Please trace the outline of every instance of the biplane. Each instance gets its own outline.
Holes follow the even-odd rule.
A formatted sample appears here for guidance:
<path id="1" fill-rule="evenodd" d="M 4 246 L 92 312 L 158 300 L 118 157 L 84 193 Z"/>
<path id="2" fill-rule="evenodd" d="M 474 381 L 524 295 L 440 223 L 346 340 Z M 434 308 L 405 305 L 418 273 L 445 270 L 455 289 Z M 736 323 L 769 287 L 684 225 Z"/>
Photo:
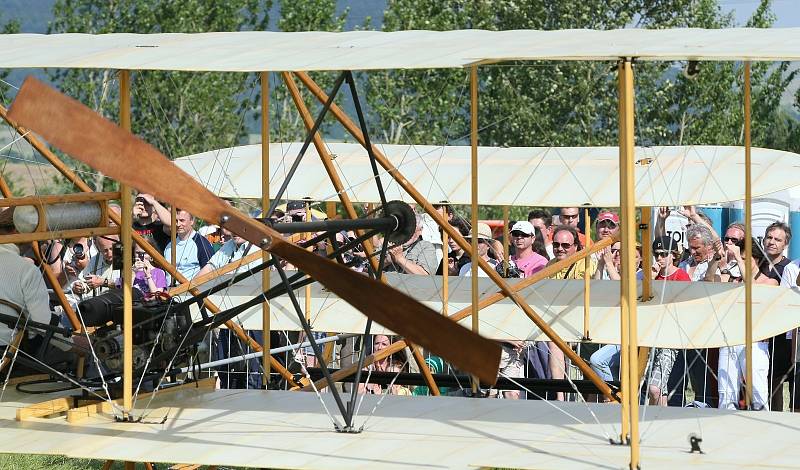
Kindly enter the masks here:
<path id="1" fill-rule="evenodd" d="M 32 397 L 8 390 L 1 406 L 4 429 L 3 452 L 48 453 L 126 461 L 305 468 L 380 465 L 391 467 L 632 467 L 648 466 L 701 465 L 792 465 L 798 456 L 790 433 L 774 430 L 796 428 L 800 421 L 790 414 L 638 407 L 638 346 L 691 348 L 746 344 L 799 326 L 795 291 L 756 286 L 686 285 L 635 280 L 636 207 L 744 200 L 747 214 L 753 197 L 795 186 L 798 155 L 751 147 L 749 137 L 749 62 L 800 59 L 798 30 L 633 30 L 608 31 L 499 31 L 299 33 L 250 32 L 194 34 L 8 35 L 0 51 L 1 68 L 73 67 L 119 70 L 121 113 L 119 127 L 33 78 L 28 78 L 3 118 L 82 191 L 90 189 L 51 152 L 43 141 L 121 182 L 122 217 L 110 215 L 104 202 L 113 195 L 33 196 L 19 201 L 5 193 L 4 206 L 38 206 L 43 220 L 49 203 L 100 201 L 97 228 L 55 228 L 44 223 L 32 234 L 1 236 L 3 243 L 120 232 L 123 248 L 121 372 L 98 376 L 102 386 L 73 379 L 83 391 L 107 389 L 106 378 L 117 387 L 120 397 L 107 396 L 87 405 L 68 390 Z M 131 233 L 131 188 L 142 190 L 226 228 L 262 249 L 259 278 L 239 267 L 192 284 L 172 271 L 189 297 L 178 302 L 187 338 L 224 324 L 239 336 L 246 329 L 304 330 L 318 359 L 323 357 L 299 300 L 326 299 L 313 321 L 315 330 L 362 334 L 390 332 L 403 337 L 383 354 L 409 346 L 434 396 L 439 394 L 434 378 L 420 360 L 420 348 L 439 355 L 473 377 L 473 388 L 496 382 L 500 339 L 546 339 L 556 344 L 600 393 L 621 406 L 538 401 L 476 400 L 442 397 L 342 396 L 333 384 L 347 375 L 356 375 L 379 354 L 360 358 L 354 367 L 331 374 L 322 360 L 323 380 L 302 384 L 315 392 L 216 390 L 207 381 L 159 391 L 172 366 L 148 369 L 148 360 L 133 362 L 135 314 L 130 275 Z M 623 272 L 622 281 L 545 281 L 546 273 L 519 281 L 505 279 L 482 261 L 474 264 L 472 278 L 414 279 L 382 272 L 381 254 L 372 258 L 370 275 L 357 274 L 331 259 L 314 255 L 283 237 L 302 228 L 260 223 L 219 200 L 217 196 L 260 198 L 269 215 L 292 184 L 292 192 L 320 201 L 339 200 L 351 218 L 340 221 L 309 222 L 304 231 L 330 233 L 344 228 L 360 231 L 359 244 L 377 232 L 402 243 L 411 223 L 406 201 L 417 203 L 462 249 L 477 254 L 477 237 L 469 242 L 447 223 L 430 201 L 469 203 L 474 227 L 479 204 L 620 207 Z M 300 99 L 295 100 L 309 132 L 304 142 L 273 147 L 265 122 L 261 145 L 232 150 L 231 166 L 219 167 L 213 152 L 180 159 L 176 166 L 130 132 L 130 72 L 140 70 L 259 72 L 265 92 L 267 71 L 280 71 L 296 99 L 298 79 L 324 106 L 315 120 Z M 504 61 L 589 60 L 616 62 L 619 79 L 619 146 L 610 148 L 487 148 L 478 146 L 478 76 L 481 66 Z M 744 61 L 745 147 L 634 147 L 634 61 Z M 451 177 L 441 180 L 426 164 L 427 147 L 380 146 L 371 142 L 351 70 L 469 67 L 471 79 L 472 145 L 434 150 Z M 622 344 L 621 386 L 603 382 L 566 342 L 579 340 Z M 322 118 L 332 114 L 359 144 L 324 144 L 318 132 Z M 296 151 L 279 184 L 270 184 L 278 147 Z M 329 94 L 317 87 L 306 71 L 342 71 Z M 343 85 L 350 89 L 358 117 L 353 120 L 332 100 Z M 602 241 L 549 268 L 559 269 L 610 244 Z M 357 218 L 353 202 L 375 202 L 375 217 Z M 156 382 L 147 399 L 133 397 L 145 376 Z M 225 173 L 214 194 L 201 184 L 217 171 Z M 707 176 L 713 171 L 730 171 L 723 186 Z M 263 372 L 285 369 L 264 354 Z M 358 410 L 372 408 L 365 423 L 354 422 Z M 296 273 L 280 268 L 280 258 L 299 268 Z M 84 333 L 74 311 L 69 316 L 74 330 Z M 21 350 L 12 343 L 5 349 L 12 359 Z M 500 176 L 491 171 L 497 164 L 510 171 Z M 703 436 L 688 439 L 702 421 Z M 148 169 L 142 173 L 126 171 L 133 165 Z M 460 310 L 446 318 L 451 302 Z M 268 342 L 252 346 L 270 351 Z M 646 243 L 643 260 L 651 263 Z"/>

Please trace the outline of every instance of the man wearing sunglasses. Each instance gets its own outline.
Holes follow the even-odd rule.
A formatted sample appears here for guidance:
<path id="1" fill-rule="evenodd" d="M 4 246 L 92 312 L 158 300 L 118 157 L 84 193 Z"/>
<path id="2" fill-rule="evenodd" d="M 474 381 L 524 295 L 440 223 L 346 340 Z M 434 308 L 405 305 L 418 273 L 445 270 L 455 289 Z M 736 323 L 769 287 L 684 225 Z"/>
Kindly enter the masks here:
<path id="1" fill-rule="evenodd" d="M 478 256 L 479 256 L 486 261 L 495 269 L 497 265 L 497 261 L 490 256 L 491 245 L 493 240 L 492 237 L 491 228 L 485 223 L 479 223 L 477 232 L 478 242 Z M 459 276 L 471 276 L 471 262 L 464 264 L 459 273 Z M 464 237 L 468 242 L 475 235 L 473 230 L 470 230 L 469 234 Z M 478 269 L 478 273 L 479 277 L 489 277 L 482 269 Z"/>
<path id="2" fill-rule="evenodd" d="M 534 251 L 533 244 L 536 237 L 536 233 L 532 223 L 525 221 L 518 221 L 513 225 L 510 233 L 515 252 L 511 259 L 522 272 L 524 277 L 528 277 L 545 267 L 548 261 L 544 256 Z"/>
<path id="3" fill-rule="evenodd" d="M 574 228 L 577 234 L 581 247 L 586 245 L 585 235 L 578 230 L 578 225 L 580 217 L 579 212 L 580 212 L 578 207 L 564 207 L 560 209 L 558 217 L 558 225 L 565 225 Z M 553 231 L 553 236 L 555 236 L 555 231 Z"/>
<path id="4" fill-rule="evenodd" d="M 677 350 L 662 348 L 658 348 L 655 352 L 655 357 L 652 365 L 653 369 L 648 382 L 649 404 L 663 406 L 667 405 L 669 391 L 668 380 L 678 354 Z M 655 239 L 652 245 L 653 254 L 656 260 L 655 266 L 658 270 L 654 280 L 665 281 L 691 281 L 689 275 L 682 269 L 677 267 L 675 263 L 679 254 L 677 241 L 668 236 L 662 236 Z"/>
<path id="5" fill-rule="evenodd" d="M 555 258 L 548 263 L 549 265 L 568 258 L 573 255 L 583 247 L 579 237 L 579 233 L 573 225 L 560 225 L 553 230 L 553 249 Z M 587 257 L 579 260 L 551 276 L 552 279 L 583 279 L 584 273 L 588 268 L 590 276 L 594 274 L 598 263 L 591 257 Z M 549 367 L 552 379 L 565 379 L 565 362 L 563 352 L 551 342 L 547 342 L 550 354 Z M 564 401 L 564 392 L 557 392 L 557 400 Z"/>
<path id="6" fill-rule="evenodd" d="M 720 266 L 722 278 L 721 279 L 726 282 L 733 282 L 742 280 L 742 267 L 744 263 L 742 259 L 744 252 L 745 226 L 737 222 L 729 225 L 725 232 L 719 252 L 721 258 Z"/>
<path id="7" fill-rule="evenodd" d="M 653 254 L 655 258 L 658 271 L 654 280 L 685 281 L 692 281 L 686 271 L 676 266 L 675 262 L 679 256 L 677 241 L 668 236 L 663 236 L 655 239 L 652 245 Z"/>

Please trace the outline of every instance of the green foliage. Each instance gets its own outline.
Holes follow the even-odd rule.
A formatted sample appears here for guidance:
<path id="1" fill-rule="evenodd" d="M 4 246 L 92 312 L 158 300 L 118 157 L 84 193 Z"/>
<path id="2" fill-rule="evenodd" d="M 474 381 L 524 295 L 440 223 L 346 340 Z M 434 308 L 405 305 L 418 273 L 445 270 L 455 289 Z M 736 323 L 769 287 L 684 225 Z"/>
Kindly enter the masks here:
<path id="1" fill-rule="evenodd" d="M 616 64 L 609 62 L 528 62 L 480 66 L 479 71 L 479 121 L 481 145 L 531 146 L 574 146 L 617 145 L 617 95 Z M 644 28 L 688 27 L 719 28 L 734 26 L 732 14 L 723 15 L 717 0 L 545 0 L 537 2 L 521 2 L 512 0 L 480 1 L 390 0 L 385 15 L 383 30 L 427 29 L 438 30 L 477 28 L 490 30 L 591 28 L 612 29 L 633 25 Z M 701 73 L 692 80 L 682 76 L 683 63 L 640 62 L 635 65 L 637 127 L 637 143 L 643 145 L 711 144 L 739 146 L 742 142 L 742 64 L 733 62 L 700 63 Z M 374 120 L 383 131 L 382 139 L 389 143 L 464 144 L 469 132 L 469 78 L 466 70 L 435 70 L 417 71 L 398 70 L 370 74 L 368 96 Z M 798 73 L 787 64 L 758 63 L 753 65 L 753 145 L 787 148 L 797 144 L 796 122 L 780 109 L 780 96 Z M 767 0 L 763 0 L 747 24 L 751 27 L 769 27 L 774 20 Z"/>
<path id="2" fill-rule="evenodd" d="M 145 71 L 132 74 L 132 130 L 171 158 L 206 150 L 236 145 L 246 134 L 242 119 L 243 109 L 240 96 L 253 89 L 252 77 L 246 74 L 194 73 Z M 264 28 L 268 21 L 267 13 L 272 1 L 250 0 L 58 0 L 53 7 L 54 19 L 49 26 L 49 33 L 80 32 L 98 34 L 116 32 L 148 33 L 230 31 Z M 51 78 L 66 93 L 115 121 L 118 115 L 119 91 L 118 77 L 114 71 L 102 70 L 58 69 L 50 72 Z M 100 174 L 91 183 L 97 190 L 109 190 L 113 185 Z"/>
<path id="3" fill-rule="evenodd" d="M 8 34 L 19 33 L 20 25 L 16 19 L 3 23 L 2 13 L 0 10 L 0 34 Z M 7 95 L 8 91 L 8 86 L 4 82 L 0 81 L 0 104 L 6 105 L 10 100 Z M 6 80 L 10 72 L 9 70 L 0 69 L 0 80 Z"/>
<path id="4" fill-rule="evenodd" d="M 24 191 L 20 188 L 20 184 L 17 177 L 7 173 L 0 172 L 0 176 L 5 182 L 10 190 L 13 197 L 19 197 L 24 196 Z"/>
<path id="5" fill-rule="evenodd" d="M 336 0 L 308 0 L 304 1 L 280 0 L 280 17 L 277 22 L 278 29 L 287 32 L 314 31 L 341 31 L 345 24 L 349 9 L 345 9 L 340 16 L 336 16 Z M 307 133 L 304 124 L 283 82 L 278 75 L 273 75 L 276 79 L 272 87 L 270 122 L 272 126 L 272 140 L 285 142 L 302 141 Z M 339 73 L 321 72 L 313 72 L 309 75 L 322 89 L 329 93 Z M 322 107 L 310 93 L 304 92 L 304 87 L 297 80 L 296 82 L 306 105 L 315 119 Z M 349 96 L 344 84 L 336 102 L 341 105 L 343 96 Z M 323 122 L 322 131 L 330 130 L 332 121 L 329 117 Z"/>

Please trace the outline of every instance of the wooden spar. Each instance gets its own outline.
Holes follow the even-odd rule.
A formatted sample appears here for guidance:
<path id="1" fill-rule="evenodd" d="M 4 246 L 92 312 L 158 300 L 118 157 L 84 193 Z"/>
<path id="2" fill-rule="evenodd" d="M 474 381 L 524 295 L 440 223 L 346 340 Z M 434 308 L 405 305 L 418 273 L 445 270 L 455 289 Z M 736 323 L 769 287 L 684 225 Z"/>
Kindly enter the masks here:
<path id="1" fill-rule="evenodd" d="M 629 380 L 630 376 L 628 371 L 630 367 L 628 351 L 629 344 L 628 329 L 628 304 L 621 301 L 620 306 L 620 378 L 622 394 L 621 411 L 621 428 L 620 443 L 624 445 L 629 442 L 630 430 L 630 402 L 629 398 L 631 391 Z M 619 142 L 620 200 L 622 206 L 622 199 L 625 194 L 623 190 L 624 173 L 626 169 L 627 149 L 623 132 L 626 127 L 626 96 L 624 73 L 624 60 L 620 60 L 618 67 L 618 113 L 619 127 L 618 134 Z M 626 284 L 621 281 L 620 288 L 621 300 L 626 298 Z M 621 209 L 620 217 L 622 225 L 624 216 Z M 625 240 L 621 237 L 622 243 L 624 249 Z M 620 233 L 623 231 L 621 224 Z"/>
<path id="2" fill-rule="evenodd" d="M 745 372 L 745 401 L 747 409 L 751 409 L 753 401 L 753 343 L 752 320 L 752 283 L 753 279 L 752 264 L 752 192 L 751 169 L 751 65 L 748 60 L 744 65 L 744 135 L 745 157 L 745 247 L 744 266 L 745 270 L 743 274 L 745 279 L 745 353 L 746 357 Z"/>
<path id="3" fill-rule="evenodd" d="M 218 269 L 194 278 L 189 282 L 181 284 L 169 290 L 169 296 L 175 296 L 180 295 L 190 291 L 194 286 L 198 286 L 214 280 L 225 274 L 236 271 L 245 266 L 262 258 L 261 252 L 255 252 L 249 254 L 242 258 L 232 262 Z"/>
<path id="4" fill-rule="evenodd" d="M 434 396 L 440 396 L 440 391 L 424 358 L 419 348 L 413 344 L 408 345 L 417 364 L 421 365 L 419 369 L 429 388 L 430 393 Z"/>
<path id="5" fill-rule="evenodd" d="M 470 113 L 471 117 L 470 132 L 471 160 L 471 237 L 470 241 L 471 279 L 471 293 L 472 303 L 471 322 L 472 332 L 479 333 L 479 314 L 478 303 L 479 299 L 478 272 L 479 264 L 475 261 L 480 259 L 478 252 L 479 233 L 478 220 L 478 120 L 478 79 L 477 66 L 470 67 Z M 472 390 L 475 394 L 479 386 L 478 379 L 472 378 Z"/>
<path id="6" fill-rule="evenodd" d="M 404 340 L 400 340 L 391 344 L 386 348 L 365 357 L 362 366 L 367 367 L 377 361 L 385 358 L 406 348 L 407 344 Z M 334 382 L 339 381 L 355 373 L 358 369 L 358 360 L 356 362 L 333 373 L 331 376 Z M 313 385 L 309 384 L 299 389 L 301 391 L 308 391 L 321 390 L 328 386 L 327 382 L 324 378 L 317 381 Z"/>
<path id="7" fill-rule="evenodd" d="M 132 211 L 131 188 L 124 183 L 120 183 L 121 220 L 120 231 L 120 240 L 123 246 L 122 284 L 123 296 L 123 399 L 122 405 L 124 416 L 127 418 L 132 410 L 133 377 L 133 342 L 132 281 Z M 120 127 L 128 131 L 131 131 L 130 73 L 128 70 L 121 70 L 119 74 L 120 112 Z"/>
<path id="8" fill-rule="evenodd" d="M 340 201 L 344 207 L 348 217 L 355 220 L 359 217 L 345 189 L 337 170 L 320 134 L 316 132 L 312 137 L 315 148 L 330 180 L 336 191 Z M 314 121 L 303 99 L 291 73 L 283 72 L 282 77 L 308 132 L 313 128 Z M 421 355 L 412 355 L 419 369 L 423 374 L 429 388 L 434 395 L 439 395 L 439 390 L 427 365 Z M 370 240 L 365 240 L 362 245 L 373 270 L 377 272 L 379 260 L 374 254 L 374 248 Z M 363 230 L 356 231 L 358 236 L 364 235 Z"/>
<path id="9" fill-rule="evenodd" d="M 194 278 L 175 287 L 171 288 L 168 292 L 170 296 L 177 296 L 191 291 L 197 287 L 214 280 L 226 274 L 237 271 L 241 268 L 262 259 L 262 252 L 253 252 L 235 261 L 233 261 L 215 270 Z M 293 242 L 298 239 L 301 234 L 293 234 L 286 239 Z"/>
<path id="10" fill-rule="evenodd" d="M 92 228 L 75 229 L 25 233 L 18 233 L 6 235 L 0 235 L 0 243 L 21 243 L 57 239 L 67 239 L 81 237 L 110 235 L 119 233 L 119 227 L 96 227 Z"/>
<path id="11" fill-rule="evenodd" d="M 577 355 L 567 343 L 556 334 L 553 330 L 509 285 L 486 261 L 478 258 L 481 267 L 498 287 L 519 306 L 530 320 L 563 351 L 565 355 L 580 369 L 584 376 L 593 382 L 603 395 L 613 400 L 618 400 L 617 394 L 613 392 L 610 388 L 584 360 Z M 373 146 L 373 152 L 378 162 L 391 177 L 415 200 L 460 247 L 466 251 L 470 251 L 471 247 L 456 229 L 451 226 L 431 204 L 382 153 L 379 148 Z M 329 110 L 343 126 L 359 143 L 364 144 L 364 139 L 358 127 L 339 106 L 334 103 Z M 320 102 L 326 102 L 328 97 L 326 93 L 304 72 L 295 72 L 295 74 Z"/>
<path id="12" fill-rule="evenodd" d="M 653 261 L 651 240 L 653 239 L 652 234 L 652 208 L 648 206 L 641 208 L 641 216 L 640 223 L 642 246 L 642 270 L 644 274 L 642 282 L 642 295 L 639 301 L 646 302 L 653 298 L 652 291 L 652 271 Z M 646 371 L 650 348 L 646 347 L 638 347 L 638 358 L 639 364 L 636 383 L 640 384 Z M 653 352 L 655 355 L 655 348 Z"/>
<path id="13" fill-rule="evenodd" d="M 410 339 L 491 385 L 496 382 L 501 350 L 499 345 L 452 322 L 410 297 L 384 284 L 303 249 L 284 240 L 280 233 L 246 216 L 221 200 L 172 163 L 155 148 L 105 119 L 79 102 L 29 76 L 17 95 L 10 113 L 12 117 L 43 136 L 66 153 L 121 182 L 148 192 L 174 205 L 180 206 L 205 219 L 218 221 L 234 233 L 293 264 L 372 320 Z M 128 171 L 132 161 L 149 169 L 147 173 Z M 117 158 L 106 158 L 110 153 Z"/>
<path id="14" fill-rule="evenodd" d="M 0 105 L 0 116 L 10 125 L 58 171 L 79 190 L 86 193 L 94 192 L 76 173 L 67 166 L 40 140 L 31 132 L 8 115 L 8 111 Z M 174 205 L 171 210 L 172 214 L 173 263 L 171 264 L 164 258 L 163 254 L 153 247 L 136 232 L 132 233 L 133 240 L 140 246 L 175 280 L 183 284 L 190 282 L 174 268 L 175 250 L 174 225 L 176 218 Z M 261 345 L 256 342 L 248 335 L 234 322 L 228 321 L 225 325 L 234 332 L 240 340 L 247 343 L 257 351 L 261 351 Z M 271 366 L 281 373 L 282 377 L 294 387 L 293 375 L 276 359 L 270 356 Z M 64 308 L 75 330 L 80 331 L 80 322 L 64 296 L 65 303 Z M 220 313 L 220 309 L 208 299 L 204 299 L 204 304 L 212 314 Z M 120 216 L 109 210 L 107 215 L 115 225 L 119 226 L 121 222 Z M 111 227 L 94 232 L 98 235 L 116 233 L 112 232 L 105 233 L 101 232 Z M 191 295 L 196 295 L 200 292 L 195 288 L 190 288 Z M 63 294 L 60 289 L 56 289 L 57 295 L 60 291 L 60 299 Z"/>
<path id="15" fill-rule="evenodd" d="M 621 73 L 622 109 L 620 133 L 620 176 L 622 259 L 621 266 L 622 288 L 621 303 L 624 308 L 623 315 L 628 316 L 628 349 L 621 352 L 628 355 L 628 389 L 623 391 L 624 400 L 628 402 L 628 408 L 630 424 L 630 469 L 639 469 L 639 444 L 638 407 L 639 401 L 638 384 L 638 364 L 636 298 L 637 291 L 636 272 L 636 234 L 634 165 L 633 164 L 635 139 L 634 132 L 634 88 L 632 63 L 630 59 L 626 59 L 621 62 Z"/>
<path id="16" fill-rule="evenodd" d="M 590 340 L 590 283 L 591 277 L 589 269 L 584 269 L 584 319 L 583 340 L 588 341 Z M 586 247 L 590 248 L 592 244 L 591 237 L 591 227 L 589 210 L 587 207 L 584 211 L 584 225 L 585 231 Z"/>
<path id="17" fill-rule="evenodd" d="M 262 171 L 261 175 L 262 189 L 261 207 L 263 213 L 269 206 L 270 165 L 269 167 L 270 147 L 269 93 L 269 72 L 260 72 L 261 107 L 261 141 Z M 268 352 L 271 348 L 271 321 L 269 300 L 265 299 L 262 305 L 262 350 Z M 264 354 L 262 358 L 262 368 L 263 372 L 262 383 L 264 389 L 268 389 L 270 380 L 270 355 Z M 262 274 L 262 290 L 267 291 L 270 287 L 270 269 L 263 269 Z M 269 252 L 261 250 L 262 263 L 266 263 L 271 259 Z"/>
<path id="18" fill-rule="evenodd" d="M 170 209 L 171 216 L 170 225 L 170 238 L 171 242 L 170 257 L 170 263 L 173 268 L 175 268 L 177 261 L 177 238 L 176 231 L 177 209 L 175 206 L 171 206 Z M 174 284 L 176 281 L 176 277 L 172 274 L 172 283 Z"/>
<path id="19" fill-rule="evenodd" d="M 507 268 L 509 264 L 509 240 L 510 232 L 509 228 L 510 218 L 510 206 L 503 206 L 503 252 L 504 272 L 507 277 Z"/>
<path id="20" fill-rule="evenodd" d="M 642 292 L 641 301 L 646 302 L 652 299 L 652 270 L 653 264 L 652 245 L 650 241 L 652 240 L 652 207 L 641 207 L 641 218 L 640 222 L 642 246 L 642 270 L 644 274 L 642 284 Z"/>
<path id="21" fill-rule="evenodd" d="M 569 257 L 546 267 L 527 278 L 521 280 L 510 286 L 511 291 L 518 292 L 542 280 L 547 278 L 569 266 L 577 261 L 601 250 L 619 240 L 614 238 L 600 240 L 590 248 L 585 248 Z M 488 295 L 479 301 L 478 306 L 479 310 L 494 304 L 508 297 L 508 293 L 501 291 Z M 471 307 L 467 307 L 449 316 L 452 321 L 459 321 L 471 315 Z"/>
<path id="22" fill-rule="evenodd" d="M 18 197 L 8 196 L 8 198 L 0 199 L 0 207 L 13 207 L 31 205 L 36 206 L 57 204 L 73 202 L 100 202 L 120 198 L 120 192 L 95 192 L 93 193 L 80 193 L 74 194 L 52 195 Z"/>

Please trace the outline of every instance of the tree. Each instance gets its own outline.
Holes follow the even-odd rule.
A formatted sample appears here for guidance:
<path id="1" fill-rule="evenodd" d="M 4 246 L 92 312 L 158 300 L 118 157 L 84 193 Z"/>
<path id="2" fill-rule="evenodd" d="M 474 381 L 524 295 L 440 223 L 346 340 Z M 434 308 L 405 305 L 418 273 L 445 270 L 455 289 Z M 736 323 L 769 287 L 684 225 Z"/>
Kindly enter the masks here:
<path id="1" fill-rule="evenodd" d="M 279 0 L 280 16 L 277 22 L 278 29 L 285 32 L 308 31 L 341 31 L 345 24 L 349 9 L 345 9 L 340 15 L 336 16 L 336 0 L 327 0 L 285 1 Z M 305 126 L 280 76 L 272 75 L 277 79 L 272 83 L 271 110 L 270 120 L 272 131 L 272 140 L 284 142 L 302 141 L 306 134 Z M 326 91 L 330 91 L 338 74 L 329 72 L 311 72 L 311 78 Z M 322 107 L 310 93 L 304 92 L 304 87 L 298 83 L 304 102 L 314 117 Z M 322 131 L 329 131 L 332 127 L 330 117 L 323 122 Z M 348 96 L 343 88 L 336 100 L 337 104 L 343 104 L 342 96 Z"/>
<path id="2" fill-rule="evenodd" d="M 617 79 L 615 62 L 552 62 L 542 61 L 481 66 L 479 70 L 479 140 L 481 145 L 510 146 L 593 146 L 617 144 Z M 723 14 L 717 0 L 606 0 L 478 1 L 391 0 L 385 13 L 384 30 L 424 29 L 443 30 L 475 28 L 491 30 L 588 28 L 592 29 L 689 27 L 718 28 L 734 26 L 732 14 Z M 662 145 L 697 144 L 742 145 L 742 64 L 731 62 L 700 63 L 700 74 L 691 80 L 682 76 L 685 63 L 637 62 L 635 66 L 636 104 L 636 136 L 638 145 Z M 368 90 L 373 122 L 379 122 L 383 140 L 389 143 L 422 144 L 466 144 L 469 133 L 469 71 L 448 69 L 425 71 L 389 71 L 370 74 Z M 780 97 L 797 73 L 787 64 L 753 63 L 753 144 L 783 148 L 796 139 L 796 123 L 780 109 Z M 763 0 L 747 24 L 751 27 L 769 27 L 774 20 L 767 0 Z M 496 219 L 501 213 L 499 208 L 486 208 L 482 216 Z"/>
<path id="3" fill-rule="evenodd" d="M 2 20 L 2 12 L 0 12 L 0 34 L 11 34 L 18 33 L 20 29 L 20 23 L 16 20 L 11 20 L 5 23 Z M 8 91 L 8 86 L 5 81 L 11 71 L 0 69 L 0 93 L 0 103 L 7 104 L 9 100 L 7 93 Z"/>
<path id="4" fill-rule="evenodd" d="M 237 145 L 246 132 L 242 116 L 243 96 L 254 87 L 253 77 L 247 74 L 225 73 L 195 73 L 143 71 L 132 74 L 132 130 L 171 158 L 212 149 Z M 116 32 L 154 33 L 183 32 L 229 31 L 266 27 L 271 0 L 113 0 L 57 0 L 53 7 L 54 18 L 47 31 L 51 33 L 79 32 L 98 34 Z M 112 120 L 118 117 L 118 93 L 117 72 L 112 70 L 59 69 L 51 72 L 51 79 L 65 92 Z M 110 189 L 114 184 L 98 174 L 92 183 L 96 190 Z"/>

